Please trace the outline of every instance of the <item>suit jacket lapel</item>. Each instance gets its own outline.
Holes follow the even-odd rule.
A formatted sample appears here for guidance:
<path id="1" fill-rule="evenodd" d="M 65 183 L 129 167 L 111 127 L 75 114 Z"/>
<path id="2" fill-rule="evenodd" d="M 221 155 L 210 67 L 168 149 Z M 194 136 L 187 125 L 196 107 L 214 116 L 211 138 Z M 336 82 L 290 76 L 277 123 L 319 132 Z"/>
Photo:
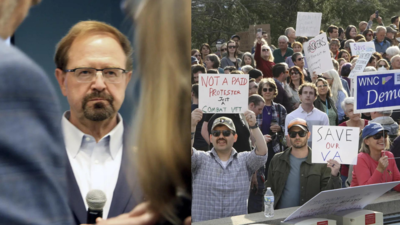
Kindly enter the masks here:
<path id="1" fill-rule="evenodd" d="M 75 178 L 72 168 L 68 159 L 67 168 L 68 192 L 68 196 L 69 205 L 73 213 L 76 224 L 82 224 L 86 223 L 87 217 L 87 209 L 85 209 L 85 205 L 81 196 L 80 190 Z"/>

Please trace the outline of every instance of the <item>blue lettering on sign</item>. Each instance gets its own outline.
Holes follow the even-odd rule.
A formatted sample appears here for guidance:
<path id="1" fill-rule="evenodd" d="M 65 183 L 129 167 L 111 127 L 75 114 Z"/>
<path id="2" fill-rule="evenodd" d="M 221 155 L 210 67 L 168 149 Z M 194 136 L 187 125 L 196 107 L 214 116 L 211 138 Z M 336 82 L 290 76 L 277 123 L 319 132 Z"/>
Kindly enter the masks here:
<path id="1" fill-rule="evenodd" d="M 390 107 L 393 109 L 393 107 L 398 107 L 400 110 L 400 72 L 393 71 L 392 73 L 386 73 L 376 72 L 379 74 L 367 75 L 361 75 L 357 76 L 356 80 L 357 92 L 357 110 L 374 109 L 379 108 L 379 110 L 383 110 Z"/>

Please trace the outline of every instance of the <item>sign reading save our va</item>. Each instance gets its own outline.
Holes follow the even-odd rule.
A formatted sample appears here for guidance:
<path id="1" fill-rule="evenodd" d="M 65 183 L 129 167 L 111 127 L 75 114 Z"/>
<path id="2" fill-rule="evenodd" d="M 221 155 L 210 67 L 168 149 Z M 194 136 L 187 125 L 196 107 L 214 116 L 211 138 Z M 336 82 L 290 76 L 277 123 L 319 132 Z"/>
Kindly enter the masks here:
<path id="1" fill-rule="evenodd" d="M 248 102 L 249 94 L 248 96 L 249 86 L 249 74 L 199 74 L 199 108 L 205 113 L 244 113 L 248 108 Z"/>
<path id="2" fill-rule="evenodd" d="M 391 70 L 389 71 L 370 72 L 360 73 L 355 76 L 354 95 L 355 99 L 354 108 L 354 112 L 357 113 L 370 112 L 388 110 L 400 109 L 400 70 Z"/>
<path id="3" fill-rule="evenodd" d="M 333 159 L 337 161 L 341 164 L 357 165 L 357 163 L 359 136 L 360 129 L 357 127 L 333 126 L 312 126 L 312 134 L 312 163 L 326 163 L 328 160 Z"/>

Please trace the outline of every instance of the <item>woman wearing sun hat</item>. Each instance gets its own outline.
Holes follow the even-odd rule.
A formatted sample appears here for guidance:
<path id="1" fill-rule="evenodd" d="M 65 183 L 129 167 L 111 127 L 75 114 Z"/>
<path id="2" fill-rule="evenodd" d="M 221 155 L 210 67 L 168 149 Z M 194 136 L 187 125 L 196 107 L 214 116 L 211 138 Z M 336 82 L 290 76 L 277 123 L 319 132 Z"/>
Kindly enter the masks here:
<path id="1" fill-rule="evenodd" d="M 352 179 L 351 186 L 356 186 L 388 182 L 400 180 L 400 173 L 395 162 L 393 154 L 389 151 L 384 151 L 390 147 L 389 144 L 387 131 L 378 123 L 371 123 L 364 127 L 362 135 L 362 142 L 356 165 L 353 166 Z M 400 193 L 400 185 L 397 185 L 394 189 Z"/>

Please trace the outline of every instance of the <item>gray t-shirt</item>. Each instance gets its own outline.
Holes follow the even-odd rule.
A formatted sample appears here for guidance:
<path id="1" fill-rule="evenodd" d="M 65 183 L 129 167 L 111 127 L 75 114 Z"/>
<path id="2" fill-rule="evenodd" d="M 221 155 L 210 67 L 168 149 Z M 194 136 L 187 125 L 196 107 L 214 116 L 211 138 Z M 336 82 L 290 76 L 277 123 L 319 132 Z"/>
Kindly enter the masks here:
<path id="1" fill-rule="evenodd" d="M 288 177 L 280 200 L 277 206 L 278 209 L 285 208 L 299 206 L 300 204 L 300 169 L 301 163 L 305 161 L 307 159 L 305 158 L 297 158 L 292 155 L 290 155 L 290 172 Z"/>

